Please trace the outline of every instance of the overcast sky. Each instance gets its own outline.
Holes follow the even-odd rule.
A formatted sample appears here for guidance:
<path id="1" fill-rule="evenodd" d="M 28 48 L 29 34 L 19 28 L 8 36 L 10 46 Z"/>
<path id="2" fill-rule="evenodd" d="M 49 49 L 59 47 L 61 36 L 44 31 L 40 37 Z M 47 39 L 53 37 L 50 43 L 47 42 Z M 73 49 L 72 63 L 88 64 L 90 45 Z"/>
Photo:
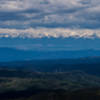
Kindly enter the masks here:
<path id="1" fill-rule="evenodd" d="M 5 46 L 2 44 L 6 43 L 1 39 L 4 38 L 30 38 L 32 39 L 48 37 L 48 38 L 52 37 L 53 38 L 70 38 L 68 37 L 75 38 L 85 38 L 92 39 L 95 37 L 96 37 L 100 38 L 100 0 L 0 0 L 0 42 L 1 42 L 0 46 Z M 34 46 L 38 47 L 42 44 L 40 43 L 39 42 L 37 46 L 36 43 Z M 63 44 L 63 49 L 65 45 L 62 43 L 60 47 L 58 48 L 61 48 Z M 73 48 L 72 44 L 70 44 L 67 45 L 68 49 L 70 45 L 71 45 Z M 24 48 L 26 46 L 22 47 L 23 43 L 20 47 L 20 48 Z M 30 43 L 26 45 L 30 45 L 27 47 L 31 47 Z M 49 45 L 52 47 L 52 44 Z M 9 41 L 9 45 L 11 44 Z M 76 45 L 75 50 L 77 47 Z M 59 39 L 56 40 L 59 41 Z M 92 46 L 91 44 L 90 48 Z M 32 42 L 31 43 L 33 46 Z"/>
<path id="2" fill-rule="evenodd" d="M 76 37 L 91 37 L 95 35 L 99 37 L 100 37 L 100 0 L 0 0 L 0 37 L 26 37 L 30 38 L 51 37 L 71 37 L 69 36 Z"/>

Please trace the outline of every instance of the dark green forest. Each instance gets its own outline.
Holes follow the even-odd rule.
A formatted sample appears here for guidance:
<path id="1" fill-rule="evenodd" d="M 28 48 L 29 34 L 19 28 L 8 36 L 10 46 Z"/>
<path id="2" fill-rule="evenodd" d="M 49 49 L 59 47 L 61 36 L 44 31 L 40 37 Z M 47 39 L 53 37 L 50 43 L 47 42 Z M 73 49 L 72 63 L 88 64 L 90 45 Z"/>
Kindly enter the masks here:
<path id="1" fill-rule="evenodd" d="M 100 97 L 100 65 L 99 63 L 100 59 L 98 58 L 86 58 L 82 59 L 76 59 L 52 60 L 46 60 L 26 61 L 14 62 L 0 63 L 0 100 L 98 100 Z"/>

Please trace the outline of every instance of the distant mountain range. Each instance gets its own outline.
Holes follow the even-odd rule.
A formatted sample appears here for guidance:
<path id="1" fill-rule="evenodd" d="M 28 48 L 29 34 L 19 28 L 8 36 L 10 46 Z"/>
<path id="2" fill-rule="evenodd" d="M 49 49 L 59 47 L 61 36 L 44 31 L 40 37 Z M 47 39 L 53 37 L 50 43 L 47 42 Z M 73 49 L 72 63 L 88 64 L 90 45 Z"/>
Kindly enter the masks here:
<path id="1" fill-rule="evenodd" d="M 19 61 L 5 62 L 1 62 L 0 65 L 0 69 L 7 69 L 18 70 L 22 70 L 36 72 L 63 72 L 78 71 L 82 71 L 89 74 L 100 76 L 100 57 L 88 57 L 86 58 L 67 59 L 56 59 L 40 60 L 35 60 L 23 61 Z"/>
<path id="2" fill-rule="evenodd" d="M 36 51 L 32 50 L 34 51 L 30 50 L 21 50 L 13 48 L 0 48 L 0 62 L 15 61 L 27 60 L 42 59 L 67 59 L 72 58 L 70 59 L 75 58 L 75 59 L 77 58 L 92 57 L 96 57 L 100 56 L 100 51 L 98 50 L 80 50 L 74 51 L 76 50 L 72 51 Z"/>

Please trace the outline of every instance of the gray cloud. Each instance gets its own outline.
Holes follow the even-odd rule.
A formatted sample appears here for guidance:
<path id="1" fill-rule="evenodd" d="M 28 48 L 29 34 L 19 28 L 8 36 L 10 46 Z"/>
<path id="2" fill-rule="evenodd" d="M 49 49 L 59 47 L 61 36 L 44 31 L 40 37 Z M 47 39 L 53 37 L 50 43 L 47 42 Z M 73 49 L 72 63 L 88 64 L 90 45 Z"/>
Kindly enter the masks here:
<path id="1" fill-rule="evenodd" d="M 41 27 L 46 29 L 50 28 L 52 31 L 52 28 L 55 28 L 55 30 L 58 28 L 66 28 L 71 30 L 72 29 L 77 32 L 76 30 L 87 30 L 85 29 L 93 30 L 93 32 L 100 29 L 100 0 L 0 0 L 0 27 L 6 29 L 26 29 L 26 30 L 32 27 L 33 29 Z"/>

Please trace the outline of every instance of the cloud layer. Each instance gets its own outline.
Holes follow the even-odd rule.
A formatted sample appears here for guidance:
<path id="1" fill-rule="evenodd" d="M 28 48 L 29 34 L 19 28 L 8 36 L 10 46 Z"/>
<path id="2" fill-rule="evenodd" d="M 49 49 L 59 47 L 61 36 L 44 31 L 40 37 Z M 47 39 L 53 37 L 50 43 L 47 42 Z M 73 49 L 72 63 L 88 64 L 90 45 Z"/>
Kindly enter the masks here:
<path id="1" fill-rule="evenodd" d="M 40 28 L 32 29 L 34 28 L 31 28 L 27 29 L 18 29 L 20 30 L 16 29 L 0 29 L 0 37 L 4 37 L 6 38 L 10 37 L 15 38 L 19 37 L 22 38 L 39 38 L 48 37 L 48 38 L 50 37 L 59 38 L 59 37 L 66 38 L 70 37 L 83 38 L 81 37 L 86 38 L 93 38 L 94 36 L 100 38 L 100 30 L 96 30 L 84 29 L 78 29 L 80 30 L 76 29 L 78 30 L 74 29 L 74 30 L 62 28 L 56 28 L 52 29 L 48 28 Z"/>
<path id="2" fill-rule="evenodd" d="M 66 37 L 71 36 L 86 37 L 90 37 L 94 35 L 96 35 L 98 38 L 100 35 L 100 9 L 100 0 L 0 0 L 0 37 L 36 37 L 41 37 L 45 36 L 50 37 Z"/>

